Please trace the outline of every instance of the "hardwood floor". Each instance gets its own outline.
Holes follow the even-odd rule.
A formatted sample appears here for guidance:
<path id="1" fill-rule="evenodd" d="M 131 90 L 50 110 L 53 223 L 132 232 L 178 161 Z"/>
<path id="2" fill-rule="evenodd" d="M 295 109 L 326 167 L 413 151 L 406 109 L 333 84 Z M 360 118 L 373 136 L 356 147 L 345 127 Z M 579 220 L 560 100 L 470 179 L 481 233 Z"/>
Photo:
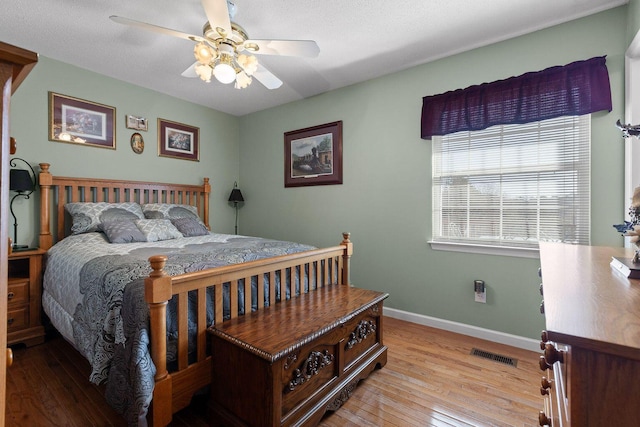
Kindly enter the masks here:
<path id="1" fill-rule="evenodd" d="M 357 387 L 350 399 L 337 411 L 326 416 L 320 425 L 324 427 L 345 426 L 432 426 L 437 427 L 468 426 L 532 427 L 537 425 L 537 415 L 542 406 L 542 398 L 539 391 L 541 373 L 536 365 L 540 354 L 385 317 L 383 342 L 388 346 L 388 363 L 383 369 L 375 371 Z M 7 426 L 124 426 L 124 421 L 105 402 L 100 388 L 88 383 L 89 366 L 86 361 L 61 338 L 53 337 L 37 347 L 14 349 L 14 365 L 7 370 Z M 175 415 L 172 426 L 207 426 L 207 398 L 202 396 L 195 398 L 190 407 Z M 472 347 L 517 359 L 517 367 L 471 355 Z"/>

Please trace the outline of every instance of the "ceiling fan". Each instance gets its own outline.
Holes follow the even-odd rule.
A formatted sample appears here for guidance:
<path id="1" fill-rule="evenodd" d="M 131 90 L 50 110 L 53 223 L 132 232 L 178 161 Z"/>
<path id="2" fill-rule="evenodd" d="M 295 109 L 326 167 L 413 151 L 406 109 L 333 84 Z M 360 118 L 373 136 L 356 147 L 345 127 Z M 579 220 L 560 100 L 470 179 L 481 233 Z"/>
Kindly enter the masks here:
<path id="1" fill-rule="evenodd" d="M 228 0 L 201 0 L 207 19 L 204 25 L 202 37 L 135 20 L 114 15 L 109 18 L 118 23 L 189 40 L 195 42 L 194 50 L 195 62 L 181 74 L 186 77 L 198 77 L 208 83 L 213 76 L 220 82 L 226 84 L 234 83 L 235 88 L 242 89 L 251 84 L 253 76 L 268 89 L 277 89 L 282 85 L 282 81 L 258 62 L 254 54 L 311 57 L 317 57 L 320 49 L 314 40 L 264 40 L 250 39 L 244 29 L 232 21 L 236 11 L 236 5 Z"/>

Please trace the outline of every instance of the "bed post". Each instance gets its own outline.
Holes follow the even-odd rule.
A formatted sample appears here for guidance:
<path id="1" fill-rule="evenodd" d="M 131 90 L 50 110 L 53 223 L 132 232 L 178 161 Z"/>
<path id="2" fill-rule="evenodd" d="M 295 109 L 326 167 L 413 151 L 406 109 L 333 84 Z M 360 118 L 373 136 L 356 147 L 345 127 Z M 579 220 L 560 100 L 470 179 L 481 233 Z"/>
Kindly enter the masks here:
<path id="1" fill-rule="evenodd" d="M 50 164 L 46 163 L 41 163 L 39 164 L 41 171 L 39 174 L 40 196 L 40 225 L 39 248 L 47 250 L 52 246 L 53 242 L 50 227 L 50 191 L 52 183 L 52 176 L 49 171 Z"/>
<path id="2" fill-rule="evenodd" d="M 211 229 L 209 223 L 209 194 L 211 190 L 211 187 L 209 183 L 209 178 L 205 176 L 203 185 L 204 189 L 204 195 L 203 193 L 204 198 L 203 215 L 205 225 L 209 230 Z"/>
<path id="3" fill-rule="evenodd" d="M 171 377 L 168 373 L 166 365 L 166 307 L 172 296 L 171 279 L 163 269 L 167 260 L 165 255 L 157 255 L 149 258 L 152 270 L 149 277 L 145 278 L 145 299 L 149 306 L 150 312 L 150 325 L 151 357 L 156 368 L 155 383 L 150 413 L 153 426 L 166 426 L 172 421 L 172 384 Z"/>
<path id="4" fill-rule="evenodd" d="M 343 232 L 343 241 L 340 243 L 345 247 L 343 256 L 342 283 L 344 285 L 350 286 L 350 259 L 353 252 L 353 245 L 350 239 L 350 233 L 346 232 Z"/>

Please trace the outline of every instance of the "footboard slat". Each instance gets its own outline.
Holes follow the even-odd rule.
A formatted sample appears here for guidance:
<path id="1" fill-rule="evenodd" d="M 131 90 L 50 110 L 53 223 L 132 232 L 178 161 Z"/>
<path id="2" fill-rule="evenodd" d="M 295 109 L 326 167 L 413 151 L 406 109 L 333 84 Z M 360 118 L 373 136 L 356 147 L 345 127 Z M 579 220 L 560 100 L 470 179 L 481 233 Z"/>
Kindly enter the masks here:
<path id="1" fill-rule="evenodd" d="M 244 297 L 243 306 L 245 310 L 245 314 L 246 312 L 251 310 L 252 302 L 251 277 L 246 277 L 243 281 L 243 288 Z"/>
<path id="2" fill-rule="evenodd" d="M 203 361 L 206 357 L 207 350 L 205 333 L 208 326 L 206 319 L 206 288 L 200 288 L 197 292 L 197 311 L 198 309 L 197 318 L 197 358 L 198 362 Z"/>
<path id="3" fill-rule="evenodd" d="M 257 308 L 260 309 L 264 308 L 264 302 L 265 294 L 264 287 L 265 283 L 264 279 L 264 275 L 258 275 L 258 284 L 257 288 L 258 294 Z"/>
<path id="4" fill-rule="evenodd" d="M 275 272 L 270 270 L 269 275 L 269 301 L 271 302 L 275 302 L 276 298 L 275 277 Z"/>
<path id="5" fill-rule="evenodd" d="M 229 294 L 230 308 L 229 306 L 231 319 L 238 316 L 238 280 L 236 279 L 230 282 Z"/>
<path id="6" fill-rule="evenodd" d="M 214 299 L 215 297 L 214 305 L 215 309 L 214 313 L 215 319 L 215 323 L 218 324 L 223 321 L 223 291 L 222 286 L 216 286 L 214 289 Z"/>
<path id="7" fill-rule="evenodd" d="M 188 365 L 188 293 L 180 293 L 177 297 L 177 313 L 178 335 L 178 369 L 180 370 L 185 369 Z"/>

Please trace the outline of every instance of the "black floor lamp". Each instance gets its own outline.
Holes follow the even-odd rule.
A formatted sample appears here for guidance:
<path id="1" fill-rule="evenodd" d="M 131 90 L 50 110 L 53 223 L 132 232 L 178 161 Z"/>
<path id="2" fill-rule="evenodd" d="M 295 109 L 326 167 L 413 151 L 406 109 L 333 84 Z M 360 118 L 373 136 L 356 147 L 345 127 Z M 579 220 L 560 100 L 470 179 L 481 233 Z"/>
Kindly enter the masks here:
<path id="1" fill-rule="evenodd" d="M 244 202 L 243 195 L 238 187 L 237 182 L 234 182 L 234 187 L 231 192 L 228 201 L 233 202 L 235 210 L 235 234 L 238 235 L 238 203 Z"/>
<path id="2" fill-rule="evenodd" d="M 16 198 L 20 196 L 29 199 L 35 188 L 36 181 L 35 183 L 36 176 L 34 171 L 28 162 L 20 158 L 14 158 L 10 160 L 10 166 L 13 168 L 9 170 L 9 189 L 17 193 L 11 198 L 10 205 L 10 212 L 14 220 L 14 237 L 13 250 L 22 250 L 28 248 L 28 245 L 17 245 L 17 227 L 18 225 L 16 216 L 13 210 L 13 204 Z M 24 162 L 29 168 L 32 174 L 30 174 L 28 170 L 15 168 L 17 160 Z"/>

